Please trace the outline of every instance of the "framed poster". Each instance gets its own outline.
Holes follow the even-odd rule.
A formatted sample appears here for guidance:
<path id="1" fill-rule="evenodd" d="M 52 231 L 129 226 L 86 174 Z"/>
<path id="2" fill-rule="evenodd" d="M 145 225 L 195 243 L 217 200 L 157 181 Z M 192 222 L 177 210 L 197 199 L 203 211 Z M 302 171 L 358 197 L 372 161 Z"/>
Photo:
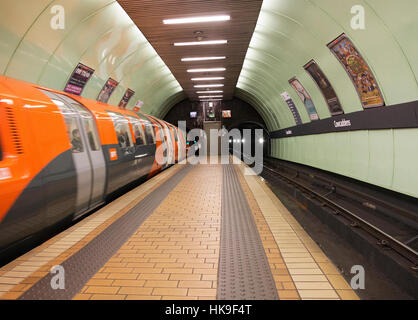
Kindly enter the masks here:
<path id="1" fill-rule="evenodd" d="M 281 96 L 286 103 L 288 104 L 289 108 L 292 113 L 295 120 L 296 125 L 301 125 L 302 123 L 302 121 L 299 113 L 296 106 L 295 105 L 289 94 L 286 92 L 285 92 L 281 94 Z"/>
<path id="2" fill-rule="evenodd" d="M 385 105 L 384 101 L 374 75 L 361 55 L 348 37 L 344 34 L 343 34 L 328 45 L 329 48 L 341 63 L 351 79 L 359 95 L 363 108 L 379 107 Z"/>
<path id="3" fill-rule="evenodd" d="M 141 112 L 140 111 L 144 104 L 144 102 L 140 100 L 138 100 L 138 101 L 135 106 L 134 105 L 133 111 L 137 112 Z"/>
<path id="4" fill-rule="evenodd" d="M 222 113 L 222 117 L 225 118 L 230 118 L 232 117 L 232 113 L 231 110 L 223 110 Z"/>
<path id="5" fill-rule="evenodd" d="M 94 69 L 92 69 L 80 63 L 76 66 L 76 67 L 71 76 L 64 89 L 64 93 L 65 92 L 77 95 L 81 95 L 82 92 L 89 79 L 90 79 L 94 72 Z"/>
<path id="6" fill-rule="evenodd" d="M 309 116 L 311 121 L 319 120 L 319 116 L 318 115 L 314 104 L 311 97 L 299 81 L 295 77 L 291 79 L 290 78 L 289 83 L 297 93 L 304 104 Z"/>
<path id="7" fill-rule="evenodd" d="M 328 105 L 331 115 L 337 115 L 344 114 L 344 112 L 337 96 L 332 86 L 325 75 L 319 67 L 314 60 L 309 61 L 304 67 L 304 68 L 310 75 L 317 85 L 322 93 Z"/>
<path id="8" fill-rule="evenodd" d="M 107 103 L 111 95 L 118 84 L 119 83 L 111 78 L 109 78 L 102 89 L 98 96 L 97 101 L 105 103 Z"/>
<path id="9" fill-rule="evenodd" d="M 194 119 L 197 118 L 197 112 L 193 112 L 195 111 L 191 112 L 190 113 L 190 118 Z"/>
<path id="10" fill-rule="evenodd" d="M 125 93 L 120 102 L 119 105 L 120 108 L 126 108 L 127 105 L 134 94 L 135 92 L 132 90 L 128 88 Z"/>

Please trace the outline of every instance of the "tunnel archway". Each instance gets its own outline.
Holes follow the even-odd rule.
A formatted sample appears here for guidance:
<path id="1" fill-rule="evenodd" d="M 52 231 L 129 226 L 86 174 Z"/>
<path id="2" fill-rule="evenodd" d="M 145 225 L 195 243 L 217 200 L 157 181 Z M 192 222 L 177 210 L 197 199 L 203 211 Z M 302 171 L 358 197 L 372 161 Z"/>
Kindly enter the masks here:
<path id="1" fill-rule="evenodd" d="M 263 118 L 253 106 L 239 98 L 235 97 L 233 100 L 227 101 L 222 101 L 215 109 L 215 117 L 213 120 L 221 121 L 221 126 L 228 130 L 236 129 L 240 130 L 242 136 L 244 129 L 249 129 L 253 131 L 256 129 L 263 129 L 263 142 L 264 146 L 263 150 L 264 156 L 269 155 L 271 150 L 270 141 L 270 134 Z M 163 120 L 177 125 L 179 121 L 185 121 L 186 123 L 187 132 L 192 129 L 196 128 L 203 129 L 203 123 L 210 119 L 205 119 L 202 105 L 198 102 L 187 100 L 183 100 L 172 107 L 167 113 Z M 222 111 L 230 111 L 230 117 L 226 118 L 222 116 Z M 197 113 L 192 116 L 191 113 Z"/>

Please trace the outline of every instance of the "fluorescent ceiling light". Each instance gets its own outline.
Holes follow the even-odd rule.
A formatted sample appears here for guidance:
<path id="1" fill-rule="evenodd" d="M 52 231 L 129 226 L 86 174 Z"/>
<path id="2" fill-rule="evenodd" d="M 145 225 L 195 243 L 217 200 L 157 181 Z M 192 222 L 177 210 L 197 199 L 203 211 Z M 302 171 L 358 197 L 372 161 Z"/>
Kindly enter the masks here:
<path id="1" fill-rule="evenodd" d="M 224 84 L 206 84 L 204 85 L 196 85 L 193 87 L 198 88 L 211 88 L 224 87 Z"/>
<path id="2" fill-rule="evenodd" d="M 190 73 L 207 72 L 221 72 L 226 70 L 226 68 L 200 68 L 198 69 L 190 69 L 186 71 Z"/>
<path id="3" fill-rule="evenodd" d="M 228 41 L 226 40 L 212 40 L 208 41 L 202 41 L 184 42 L 174 43 L 174 46 L 187 46 L 204 45 L 212 45 L 223 44 L 227 44 Z"/>
<path id="4" fill-rule="evenodd" d="M 214 16 L 193 17 L 187 18 L 167 19 L 163 20 L 164 25 L 165 24 L 178 24 L 195 23 L 214 22 L 229 21 L 231 16 L 227 15 L 216 15 Z"/>
<path id="5" fill-rule="evenodd" d="M 226 56 L 217 56 L 219 57 L 213 56 L 215 57 L 196 57 L 186 58 L 182 58 L 181 61 L 185 62 L 202 61 L 218 60 L 222 60 L 226 59 Z"/>
<path id="6" fill-rule="evenodd" d="M 212 96 L 199 96 L 199 99 L 204 99 L 217 98 L 221 98 L 224 96 L 222 95 L 216 95 Z"/>
<path id="7" fill-rule="evenodd" d="M 208 99 L 206 100 L 199 100 L 202 102 L 210 102 L 217 101 L 221 101 L 224 99 L 209 99 L 211 100 Z"/>
<path id="8" fill-rule="evenodd" d="M 219 80 L 223 80 L 226 78 L 222 77 L 205 77 L 203 78 L 193 78 L 190 80 L 195 81 L 204 81 Z"/>
<path id="9" fill-rule="evenodd" d="M 223 91 L 221 90 L 214 90 L 212 91 L 198 91 L 195 93 L 200 94 L 204 94 L 208 93 L 206 94 L 213 93 L 223 93 Z"/>

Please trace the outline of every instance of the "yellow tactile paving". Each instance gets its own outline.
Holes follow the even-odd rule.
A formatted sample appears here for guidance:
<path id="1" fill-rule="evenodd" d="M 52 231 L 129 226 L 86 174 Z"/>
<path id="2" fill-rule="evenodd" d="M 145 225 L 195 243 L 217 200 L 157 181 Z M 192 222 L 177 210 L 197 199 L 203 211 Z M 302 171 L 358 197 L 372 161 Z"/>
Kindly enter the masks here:
<path id="1" fill-rule="evenodd" d="M 151 215 L 137 231 L 86 285 L 74 299 L 171 299 L 175 300 L 198 299 L 216 299 L 220 237 L 222 167 L 218 165 L 197 165 L 187 175 Z"/>
<path id="2" fill-rule="evenodd" d="M 303 299 L 358 299 L 358 297 L 328 258 L 303 229 L 286 208 L 274 194 L 258 176 L 245 175 L 244 178 L 248 185 L 272 233 L 281 255 L 293 281 L 299 296 Z M 243 174 L 246 165 L 242 163 L 238 167 Z"/>
<path id="3" fill-rule="evenodd" d="M 173 175 L 183 167 L 180 164 L 167 170 L 141 185 L 73 226 L 5 266 L 0 269 L 0 299 L 15 299 L 28 289 L 41 278 L 47 274 L 54 265 L 58 265 L 89 243 L 92 239 L 104 230 L 108 226 L 134 206 L 149 194 L 167 179 Z"/>

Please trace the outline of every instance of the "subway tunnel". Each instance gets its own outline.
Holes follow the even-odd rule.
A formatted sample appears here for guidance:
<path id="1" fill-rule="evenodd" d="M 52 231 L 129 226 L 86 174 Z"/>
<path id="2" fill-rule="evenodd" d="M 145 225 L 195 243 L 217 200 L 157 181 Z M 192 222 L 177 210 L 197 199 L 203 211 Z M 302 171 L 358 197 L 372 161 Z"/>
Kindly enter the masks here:
<path id="1" fill-rule="evenodd" d="M 253 311 L 241 309 L 240 314 L 252 318 L 264 308 L 256 300 L 416 300 L 418 296 L 418 21 L 417 0 L 97 0 L 3 0 L 0 4 L 0 300 L 167 300 L 254 300 Z M 165 315 L 180 315 L 173 306 Z"/>

